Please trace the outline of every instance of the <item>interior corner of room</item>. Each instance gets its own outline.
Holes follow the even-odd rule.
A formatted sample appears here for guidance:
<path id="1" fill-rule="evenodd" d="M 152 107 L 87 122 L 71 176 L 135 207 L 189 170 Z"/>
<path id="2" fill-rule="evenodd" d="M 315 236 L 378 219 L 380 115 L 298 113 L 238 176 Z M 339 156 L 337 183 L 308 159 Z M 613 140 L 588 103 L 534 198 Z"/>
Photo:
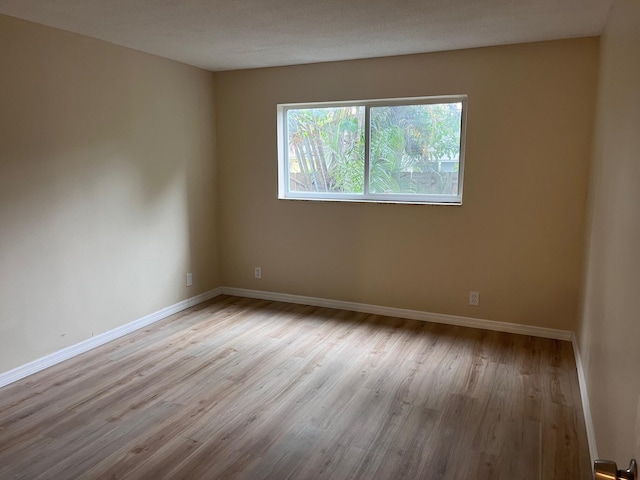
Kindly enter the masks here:
<path id="1" fill-rule="evenodd" d="M 640 61 L 640 6 L 637 0 L 616 0 L 601 36 L 347 61 L 212 72 L 106 42 L 0 15 L 0 378 L 5 384 L 222 293 L 405 316 L 410 318 L 573 340 L 591 455 L 615 459 L 621 465 L 640 453 L 640 311 L 634 299 L 640 290 Z M 276 105 L 289 102 L 365 99 L 449 94 L 468 94 L 464 203 L 457 207 L 446 206 L 289 201 L 278 200 Z M 478 305 L 469 305 L 469 292 L 480 292 Z"/>

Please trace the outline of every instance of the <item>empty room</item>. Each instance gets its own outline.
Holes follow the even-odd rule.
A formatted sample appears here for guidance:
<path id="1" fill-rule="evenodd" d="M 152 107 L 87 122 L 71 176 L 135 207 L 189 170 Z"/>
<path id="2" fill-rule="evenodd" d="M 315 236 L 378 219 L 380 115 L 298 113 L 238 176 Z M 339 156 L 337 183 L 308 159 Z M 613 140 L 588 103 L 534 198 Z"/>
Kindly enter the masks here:
<path id="1" fill-rule="evenodd" d="M 639 479 L 634 460 L 640 453 L 640 311 L 634 301 L 640 291 L 640 7 L 638 0 L 417 1 L 413 2 L 212 1 L 0 0 L 0 479 L 594 479 Z"/>

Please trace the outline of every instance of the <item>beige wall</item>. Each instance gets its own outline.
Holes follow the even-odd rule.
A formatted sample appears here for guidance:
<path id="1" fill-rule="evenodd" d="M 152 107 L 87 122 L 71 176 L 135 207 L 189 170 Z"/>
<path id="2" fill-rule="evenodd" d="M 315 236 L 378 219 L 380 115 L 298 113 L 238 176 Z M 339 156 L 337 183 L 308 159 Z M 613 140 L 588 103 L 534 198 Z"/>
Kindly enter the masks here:
<path id="1" fill-rule="evenodd" d="M 598 39 L 585 39 L 400 57 L 213 74 L 92 39 L 0 16 L 0 373 L 220 285 L 315 296 L 564 329 L 576 329 L 582 268 L 585 203 L 598 63 Z M 640 8 L 637 0 L 617 0 L 600 48 L 600 80 L 587 232 L 588 250 L 579 338 L 600 455 L 623 463 L 640 453 L 640 349 L 636 348 L 640 327 L 634 298 L 640 290 L 640 215 L 640 162 L 640 67 L 636 57 L 640 46 Z M 276 103 L 448 94 L 469 94 L 464 206 L 458 207 L 301 202 L 277 200 Z M 481 291 L 481 306 L 467 307 L 468 290 Z M 253 280 L 253 266 L 263 267 L 263 280 Z M 183 286 L 186 272 L 194 273 L 194 287 Z"/>
<path id="2" fill-rule="evenodd" d="M 211 73 L 92 39 L 0 16 L 0 373 L 126 323 L 219 285 L 217 254 L 214 121 L 215 115 Z M 194 273 L 194 287 L 184 287 L 186 272 Z"/>
<path id="3" fill-rule="evenodd" d="M 640 310 L 637 302 L 640 291 L 640 54 L 640 2 L 636 0 L 617 0 L 601 40 L 600 76 L 589 207 L 588 247 L 583 311 L 579 333 L 579 345 L 586 376 L 599 456 L 615 460 L 625 467 L 632 456 L 640 457 Z"/>
<path id="4" fill-rule="evenodd" d="M 421 55 L 221 73 L 217 74 L 219 161 L 221 184 L 221 265 L 224 285 L 374 304 L 571 330 L 576 327 L 584 238 L 585 203 L 598 62 L 598 39 L 592 38 Z M 305 202 L 277 200 L 276 103 L 451 94 L 469 94 L 464 206 L 459 207 Z M 480 291 L 480 307 L 467 306 L 469 290 Z M 262 280 L 253 279 L 253 266 L 262 266 Z"/>

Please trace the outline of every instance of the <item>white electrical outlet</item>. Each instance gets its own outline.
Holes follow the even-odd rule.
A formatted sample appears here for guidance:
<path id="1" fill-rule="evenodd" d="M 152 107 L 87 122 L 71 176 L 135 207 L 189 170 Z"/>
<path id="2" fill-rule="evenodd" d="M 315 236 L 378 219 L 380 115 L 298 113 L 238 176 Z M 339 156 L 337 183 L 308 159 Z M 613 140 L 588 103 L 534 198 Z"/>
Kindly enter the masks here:
<path id="1" fill-rule="evenodd" d="M 254 272 L 254 277 L 257 279 L 261 279 L 261 267 L 255 267 Z"/>
<path id="2" fill-rule="evenodd" d="M 187 273 L 186 276 L 186 285 L 187 287 L 192 286 L 192 273 Z"/>
<path id="3" fill-rule="evenodd" d="M 469 291 L 469 305 L 476 306 L 480 305 L 479 304 L 479 292 L 475 292 L 471 291 L 470 293 Z"/>

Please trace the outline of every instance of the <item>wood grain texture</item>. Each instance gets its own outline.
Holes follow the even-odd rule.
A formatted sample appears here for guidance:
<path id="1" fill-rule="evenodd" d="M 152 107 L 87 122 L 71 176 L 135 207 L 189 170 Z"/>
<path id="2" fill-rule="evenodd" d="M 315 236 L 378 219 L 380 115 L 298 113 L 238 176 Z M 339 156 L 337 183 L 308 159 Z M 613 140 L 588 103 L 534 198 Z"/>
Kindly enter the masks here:
<path id="1" fill-rule="evenodd" d="M 559 480 L 592 478 L 572 347 L 568 342 L 307 306 L 222 296 L 27 378 L 0 390 L 0 479 L 14 479 L 482 479 Z"/>

